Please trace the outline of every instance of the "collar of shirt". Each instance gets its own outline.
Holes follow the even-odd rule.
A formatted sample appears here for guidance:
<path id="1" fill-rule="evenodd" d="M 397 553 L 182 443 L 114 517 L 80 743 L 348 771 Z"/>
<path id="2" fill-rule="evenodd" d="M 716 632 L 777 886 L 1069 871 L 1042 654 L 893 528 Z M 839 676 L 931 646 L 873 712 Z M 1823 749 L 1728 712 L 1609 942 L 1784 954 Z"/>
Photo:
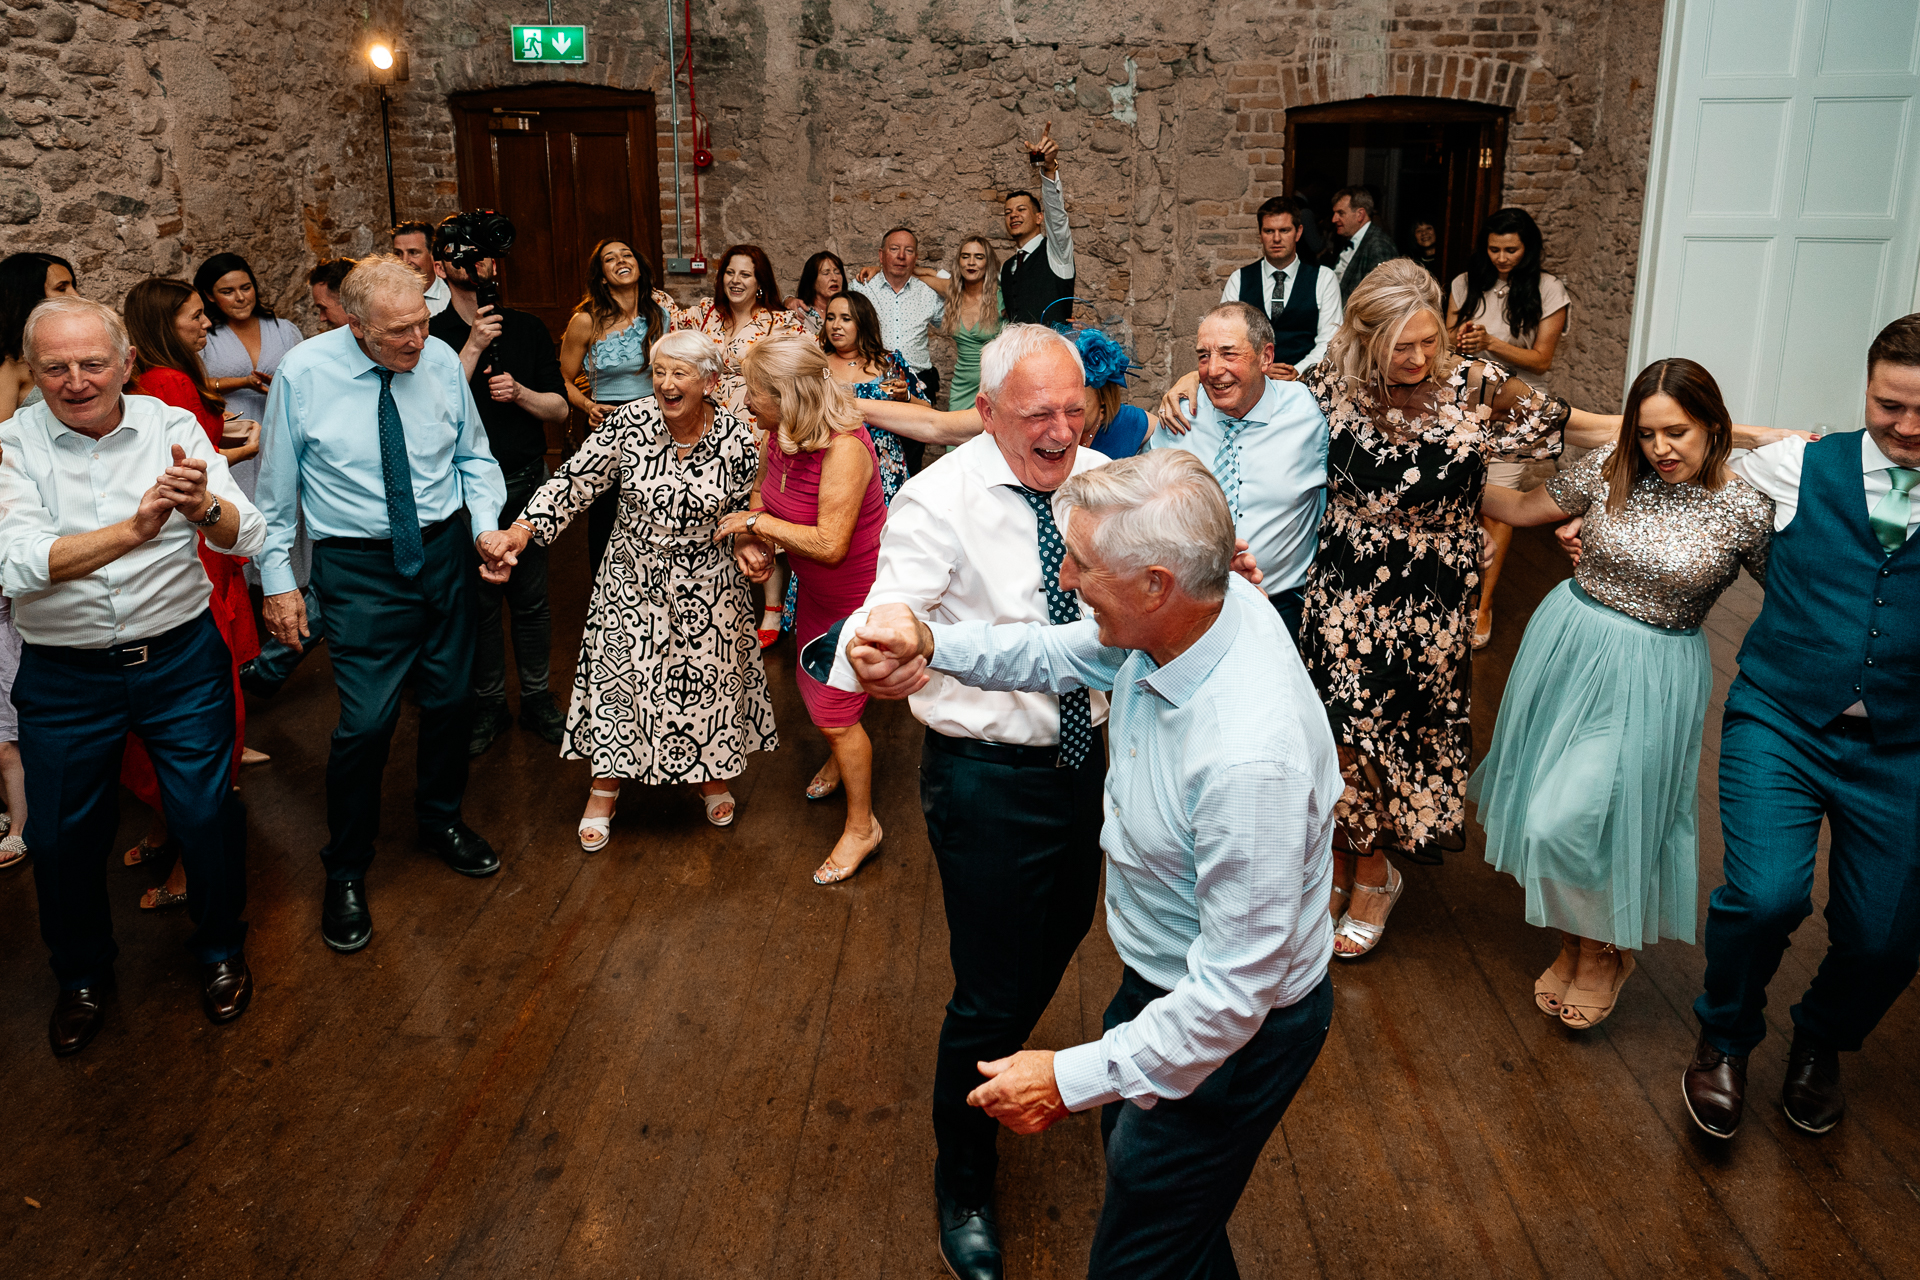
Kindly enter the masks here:
<path id="1" fill-rule="evenodd" d="M 1862 463 L 1863 473 L 1870 474 L 1889 471 L 1897 465 L 1890 460 L 1879 447 L 1871 432 L 1863 429 L 1861 433 L 1862 439 Z"/>
<path id="2" fill-rule="evenodd" d="M 1262 262 L 1263 273 L 1269 297 L 1277 301 L 1284 301 L 1287 289 L 1298 274 L 1300 259 L 1297 254 L 1284 268 L 1276 267 L 1268 260 L 1263 257 Z"/>
<path id="3" fill-rule="evenodd" d="M 1246 414 L 1240 416 L 1240 420 L 1255 424 L 1267 424 L 1281 413 L 1283 400 L 1282 384 L 1270 379 L 1263 379 L 1264 389 L 1260 398 Z M 1195 416 L 1196 425 L 1203 423 L 1207 426 L 1213 439 L 1218 440 L 1224 438 L 1227 415 L 1216 407 L 1203 387 L 1199 397 L 1201 403 Z"/>
<path id="4" fill-rule="evenodd" d="M 1044 243 L 1046 234 L 1042 231 L 1033 235 L 1030 239 L 1019 246 L 1016 252 L 1023 257 L 1029 255 Z"/>
<path id="5" fill-rule="evenodd" d="M 1149 655 L 1142 654 L 1143 662 L 1151 669 L 1136 680 L 1136 686 L 1154 693 L 1176 708 L 1183 706 L 1199 692 L 1227 652 L 1241 628 L 1239 612 L 1223 603 L 1221 610 L 1204 634 L 1166 666 L 1157 666 Z"/>
<path id="6" fill-rule="evenodd" d="M 1357 249 L 1365 238 L 1372 225 L 1371 218 L 1370 220 L 1362 225 L 1349 240 L 1349 250 Z"/>

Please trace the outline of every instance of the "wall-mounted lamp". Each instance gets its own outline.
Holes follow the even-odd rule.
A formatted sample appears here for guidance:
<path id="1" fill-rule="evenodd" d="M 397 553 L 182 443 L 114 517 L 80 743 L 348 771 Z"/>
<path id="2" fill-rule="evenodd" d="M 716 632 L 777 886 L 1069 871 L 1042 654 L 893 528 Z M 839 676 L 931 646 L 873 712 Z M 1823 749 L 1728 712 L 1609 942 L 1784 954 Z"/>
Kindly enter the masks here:
<path id="1" fill-rule="evenodd" d="M 380 103 L 389 197 L 389 226 L 398 223 L 391 137 L 390 112 L 391 97 L 386 86 L 407 81 L 410 77 L 409 56 L 406 51 L 394 49 L 391 44 L 383 40 L 377 40 L 367 48 L 365 55 L 369 66 L 369 82 L 380 87 Z"/>

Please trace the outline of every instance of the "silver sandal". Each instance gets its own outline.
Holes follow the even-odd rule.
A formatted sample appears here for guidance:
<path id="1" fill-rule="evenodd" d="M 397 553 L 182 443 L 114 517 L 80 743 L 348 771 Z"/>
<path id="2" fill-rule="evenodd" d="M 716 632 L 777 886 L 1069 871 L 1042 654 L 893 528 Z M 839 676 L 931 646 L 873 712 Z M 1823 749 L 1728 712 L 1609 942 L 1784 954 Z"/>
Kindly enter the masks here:
<path id="1" fill-rule="evenodd" d="M 1386 930 L 1387 921 L 1383 918 L 1378 924 L 1354 919 L 1350 910 L 1342 916 L 1335 929 L 1335 940 L 1343 937 L 1362 948 L 1352 952 L 1334 951 L 1335 959 L 1354 960 L 1367 955 L 1378 945 Z M 1387 910 L 1389 918 L 1405 887 L 1404 876 L 1389 862 L 1390 881 L 1386 886 L 1371 886 L 1356 881 L 1352 887 L 1356 891 L 1386 895 L 1388 899 Z"/>

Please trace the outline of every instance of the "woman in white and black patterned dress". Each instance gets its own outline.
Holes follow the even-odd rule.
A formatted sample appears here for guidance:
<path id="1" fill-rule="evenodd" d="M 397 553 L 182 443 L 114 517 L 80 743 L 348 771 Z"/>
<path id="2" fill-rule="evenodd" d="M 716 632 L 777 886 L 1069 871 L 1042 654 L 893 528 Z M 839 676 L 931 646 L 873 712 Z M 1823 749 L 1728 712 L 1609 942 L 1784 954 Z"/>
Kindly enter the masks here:
<path id="1" fill-rule="evenodd" d="M 719 359 L 710 340 L 684 330 L 657 341 L 651 356 L 655 394 L 622 407 L 533 495 L 512 527 L 483 535 L 482 550 L 491 557 L 517 552 L 534 539 L 545 545 L 617 481 L 620 497 L 616 526 L 597 574 L 562 747 L 563 758 L 590 760 L 594 782 L 580 830 L 580 845 L 589 852 L 604 847 L 621 781 L 694 784 L 714 825 L 731 824 L 735 804 L 726 782 L 743 771 L 748 753 L 777 747 L 773 710 L 755 631 L 749 587 L 726 543 L 715 544 L 715 528 L 724 514 L 746 508 L 759 464 L 750 426 L 715 403 Z"/>

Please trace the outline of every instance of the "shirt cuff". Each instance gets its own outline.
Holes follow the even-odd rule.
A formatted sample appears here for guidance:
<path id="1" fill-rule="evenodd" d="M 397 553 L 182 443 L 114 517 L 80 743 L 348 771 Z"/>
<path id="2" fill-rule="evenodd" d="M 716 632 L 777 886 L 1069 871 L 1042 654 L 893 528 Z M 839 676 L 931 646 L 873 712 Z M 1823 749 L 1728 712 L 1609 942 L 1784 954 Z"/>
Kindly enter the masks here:
<path id="1" fill-rule="evenodd" d="M 1120 1100 L 1123 1095 L 1109 1086 L 1104 1040 L 1086 1043 L 1056 1052 L 1053 1061 L 1056 1088 L 1069 1111 L 1077 1112 Z M 1143 1099 L 1143 1105 L 1150 1105 L 1154 1098 Z"/>
<path id="2" fill-rule="evenodd" d="M 259 561 L 263 596 L 271 596 L 299 590 L 292 571 L 288 554 L 284 551 L 276 553 L 270 550 Z"/>

